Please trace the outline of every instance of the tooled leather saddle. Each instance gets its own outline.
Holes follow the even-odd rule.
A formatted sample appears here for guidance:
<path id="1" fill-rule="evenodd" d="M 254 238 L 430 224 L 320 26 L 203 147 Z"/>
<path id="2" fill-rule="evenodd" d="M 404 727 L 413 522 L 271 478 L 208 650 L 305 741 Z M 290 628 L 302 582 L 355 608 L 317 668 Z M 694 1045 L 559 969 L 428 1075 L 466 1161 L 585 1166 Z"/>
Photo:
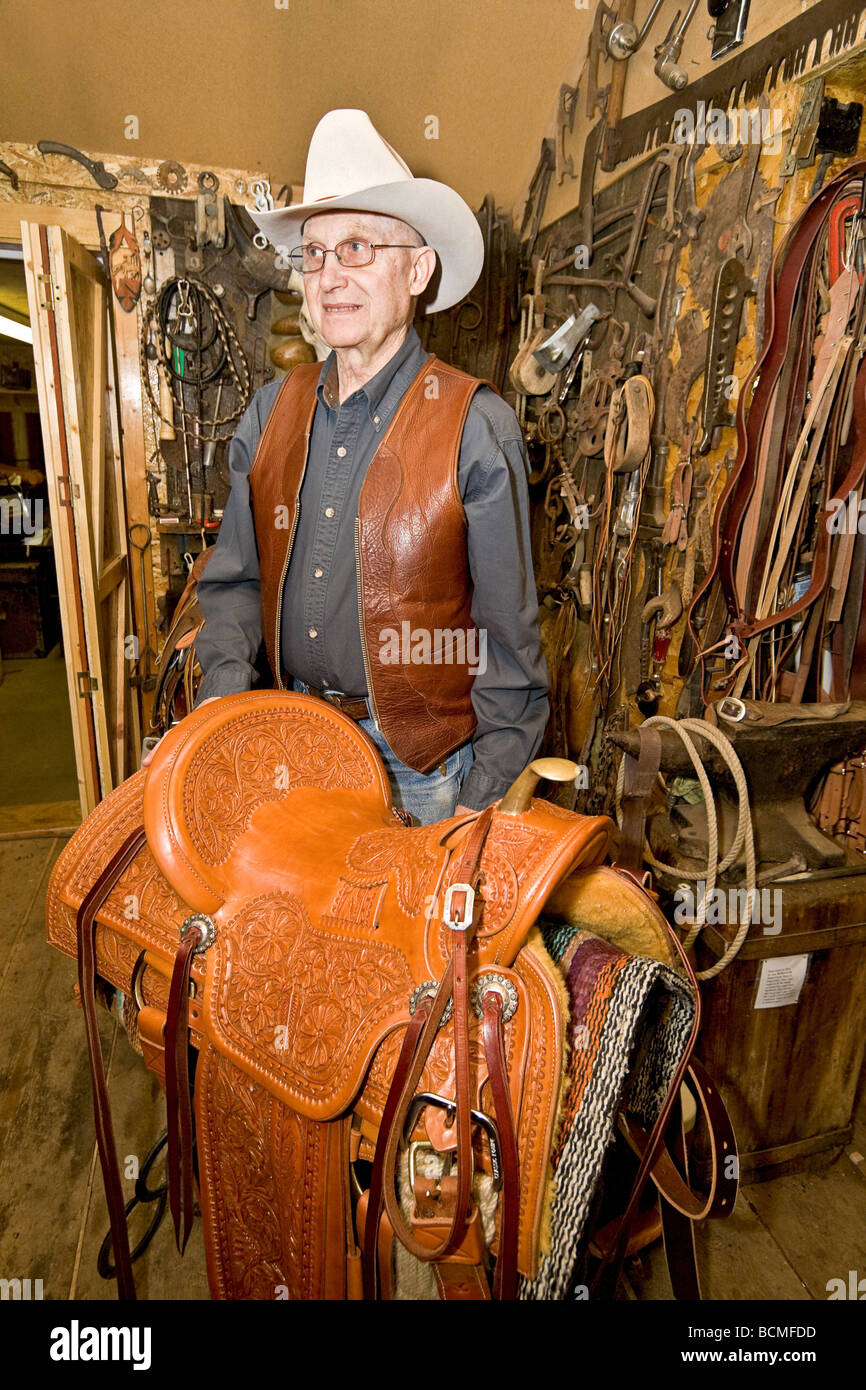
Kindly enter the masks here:
<path id="1" fill-rule="evenodd" d="M 709 1196 L 692 1192 L 674 1115 L 687 1068 L 722 1152 L 735 1155 L 733 1136 L 692 1052 L 700 1015 L 693 977 L 671 929 L 636 879 L 605 864 L 614 825 L 530 797 L 539 772 L 526 774 L 495 808 L 428 826 L 407 827 L 392 809 L 386 772 L 373 745 L 348 717 L 313 697 L 273 691 L 227 697 L 189 715 L 162 740 L 151 765 L 110 794 L 85 821 L 57 862 L 48 893 L 48 940 L 77 959 L 93 1072 L 96 1123 L 120 1296 L 135 1297 L 94 1000 L 94 980 L 102 977 L 135 1001 L 135 1030 L 146 1060 L 167 1091 L 170 1202 L 181 1249 L 191 1229 L 197 1174 L 212 1295 L 219 1298 L 565 1297 L 575 1284 L 574 1254 L 616 1120 L 636 1155 L 637 1174 L 621 1222 L 599 1254 L 598 1289 L 614 1278 L 648 1177 L 668 1196 L 666 1232 L 699 1216 L 730 1213 L 737 1183 L 729 1164 L 713 1174 Z"/>

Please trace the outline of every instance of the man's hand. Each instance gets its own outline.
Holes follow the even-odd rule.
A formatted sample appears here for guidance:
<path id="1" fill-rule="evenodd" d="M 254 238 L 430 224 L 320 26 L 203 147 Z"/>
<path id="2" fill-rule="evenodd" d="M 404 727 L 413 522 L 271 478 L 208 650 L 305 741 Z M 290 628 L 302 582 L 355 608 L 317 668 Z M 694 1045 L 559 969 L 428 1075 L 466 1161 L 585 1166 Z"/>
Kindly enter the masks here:
<path id="1" fill-rule="evenodd" d="M 458 805 L 455 810 L 454 815 L 474 815 L 478 814 L 473 808 L 469 808 L 463 805 Z"/>
<path id="2" fill-rule="evenodd" d="M 148 753 L 144 757 L 141 762 L 141 767 L 143 768 L 149 765 L 153 758 L 162 740 L 160 739 Z M 221 697 L 208 697 L 208 699 L 202 701 L 200 705 L 195 708 L 200 709 L 209 703 Z"/>

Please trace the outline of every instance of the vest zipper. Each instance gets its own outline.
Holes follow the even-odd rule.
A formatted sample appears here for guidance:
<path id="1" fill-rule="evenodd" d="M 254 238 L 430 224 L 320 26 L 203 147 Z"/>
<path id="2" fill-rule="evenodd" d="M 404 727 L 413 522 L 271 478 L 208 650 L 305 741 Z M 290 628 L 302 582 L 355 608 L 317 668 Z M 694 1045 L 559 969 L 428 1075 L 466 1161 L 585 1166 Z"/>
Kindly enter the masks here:
<path id="1" fill-rule="evenodd" d="M 281 638 L 281 617 L 285 582 L 299 520 L 301 503 L 300 494 L 305 475 L 308 459 L 310 440 L 310 432 L 305 435 L 305 453 L 297 493 L 293 521 L 279 584 L 279 593 L 277 606 L 274 654 L 276 671 L 277 689 L 285 689 L 282 679 Z"/>
<path id="2" fill-rule="evenodd" d="M 369 706 L 376 730 L 381 733 L 381 728 L 378 717 L 367 650 L 363 605 L 363 595 L 362 566 L 360 544 L 360 518 L 356 516 L 355 527 L 356 577 L 357 581 L 359 623 L 361 642 L 362 654 L 367 681 Z"/>

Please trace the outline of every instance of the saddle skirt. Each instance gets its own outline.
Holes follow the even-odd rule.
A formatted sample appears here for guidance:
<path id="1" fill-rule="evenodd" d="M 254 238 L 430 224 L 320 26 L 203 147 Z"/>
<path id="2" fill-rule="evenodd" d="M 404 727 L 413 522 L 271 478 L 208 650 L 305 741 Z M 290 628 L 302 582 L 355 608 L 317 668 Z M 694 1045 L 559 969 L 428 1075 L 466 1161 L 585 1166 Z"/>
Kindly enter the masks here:
<path id="1" fill-rule="evenodd" d="M 452 948 L 451 901 L 461 851 L 477 817 L 458 816 L 431 826 L 406 828 L 392 806 L 386 772 L 372 743 L 349 717 L 313 697 L 270 691 L 231 696 L 192 713 L 164 737 L 147 772 L 137 773 L 95 808 L 57 861 L 48 892 L 48 940 L 71 956 L 77 953 L 76 916 L 104 865 L 135 826 L 143 822 L 147 838 L 96 914 L 96 972 L 134 1000 L 144 1058 L 163 1081 L 168 983 L 185 919 L 200 913 L 213 923 L 213 944 L 193 958 L 189 1037 L 199 1052 L 195 1090 L 199 1174 L 211 1289 L 216 1297 L 347 1297 L 358 1257 L 349 1164 L 373 1156 L 402 1039 L 416 1006 L 443 978 Z M 520 1169 L 517 1267 L 525 1281 L 536 1277 L 544 1247 L 550 1169 L 568 1059 L 569 1004 L 562 980 L 534 929 L 544 910 L 563 920 L 599 919 L 609 940 L 677 968 L 664 920 L 646 894 L 604 865 L 614 827 L 608 818 L 579 816 L 534 799 L 523 812 L 494 811 L 480 858 L 468 984 L 493 976 L 515 1006 L 504 1024 L 504 1052 Z M 417 1089 L 440 1100 L 414 1115 L 407 1138 L 442 1156 L 455 1149 L 455 1024 L 445 1014 Z M 490 1114 L 490 1079 L 477 1017 L 469 1023 L 471 1106 L 481 1117 Z M 496 1179 L 496 1156 L 480 1129 L 472 1148 L 481 1181 Z M 497 1253 L 497 1223 L 488 1221 L 491 1252 Z"/>

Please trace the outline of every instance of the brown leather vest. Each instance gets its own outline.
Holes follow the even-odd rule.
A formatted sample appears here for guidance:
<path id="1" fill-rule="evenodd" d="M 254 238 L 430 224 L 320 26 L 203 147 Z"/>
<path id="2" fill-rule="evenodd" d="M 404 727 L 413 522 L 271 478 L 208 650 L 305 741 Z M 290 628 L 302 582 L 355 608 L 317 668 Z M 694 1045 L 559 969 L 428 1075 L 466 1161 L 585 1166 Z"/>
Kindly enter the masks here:
<path id="1" fill-rule="evenodd" d="M 470 697 L 480 646 L 471 615 L 472 584 L 469 572 L 465 516 L 456 478 L 460 443 L 471 399 L 483 383 L 431 356 L 409 387 L 368 468 L 360 493 L 356 534 L 360 626 L 371 708 L 377 723 L 398 759 L 425 774 L 471 737 L 476 725 Z M 280 659 L 282 596 L 298 519 L 298 500 L 305 472 L 321 364 L 296 366 L 278 393 L 261 435 L 249 477 L 260 562 L 264 646 L 278 687 L 285 685 Z"/>

